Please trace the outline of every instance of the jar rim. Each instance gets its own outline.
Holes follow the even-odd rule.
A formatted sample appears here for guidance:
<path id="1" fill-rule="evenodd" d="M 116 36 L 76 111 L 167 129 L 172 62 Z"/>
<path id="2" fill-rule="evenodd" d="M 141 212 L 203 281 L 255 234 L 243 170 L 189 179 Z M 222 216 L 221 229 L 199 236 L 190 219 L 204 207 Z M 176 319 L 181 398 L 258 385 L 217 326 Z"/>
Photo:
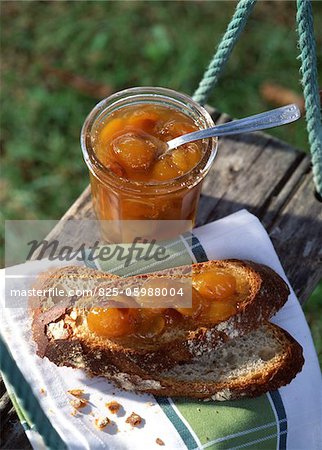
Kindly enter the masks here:
<path id="1" fill-rule="evenodd" d="M 122 188 L 132 191 L 140 191 L 140 195 L 145 194 L 152 194 L 147 190 L 150 188 L 158 188 L 167 191 L 177 190 L 183 187 L 187 188 L 187 183 L 184 183 L 195 173 L 197 175 L 194 183 L 189 183 L 189 187 L 193 187 L 203 178 L 210 168 L 217 153 L 218 141 L 216 137 L 205 139 L 208 148 L 210 146 L 210 152 L 205 151 L 203 156 L 196 166 L 189 171 L 177 177 L 170 180 L 158 181 L 141 181 L 131 180 L 119 177 L 110 169 L 101 163 L 93 148 L 91 131 L 102 114 L 108 109 L 112 107 L 115 109 L 122 107 L 122 103 L 131 100 L 140 99 L 136 104 L 144 104 L 143 98 L 145 98 L 147 103 L 152 103 L 158 100 L 169 99 L 198 114 L 199 118 L 202 118 L 208 127 L 214 126 L 214 122 L 207 110 L 187 95 L 177 91 L 168 88 L 147 86 L 149 87 L 138 87 L 128 88 L 117 92 L 97 103 L 85 119 L 81 132 L 81 146 L 84 159 L 92 175 L 105 184 L 113 184 L 122 185 Z M 139 190 L 144 186 L 144 192 Z M 199 166 L 203 166 L 201 170 Z"/>

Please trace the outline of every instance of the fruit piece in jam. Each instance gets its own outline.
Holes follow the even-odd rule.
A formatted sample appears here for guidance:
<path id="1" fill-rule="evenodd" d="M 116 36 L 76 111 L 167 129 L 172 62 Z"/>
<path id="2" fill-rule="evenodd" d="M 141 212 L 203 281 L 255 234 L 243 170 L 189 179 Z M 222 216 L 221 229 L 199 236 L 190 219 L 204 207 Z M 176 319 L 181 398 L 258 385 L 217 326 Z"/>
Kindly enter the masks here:
<path id="1" fill-rule="evenodd" d="M 244 286 L 247 282 L 243 280 L 242 285 L 233 275 L 222 270 L 209 270 L 198 274 L 194 274 L 192 278 L 192 306 L 188 308 L 179 307 L 179 297 L 167 295 L 170 288 L 175 288 L 177 293 L 180 287 L 188 288 L 188 279 L 154 278 L 147 279 L 140 287 L 146 289 L 146 294 L 136 298 L 132 297 L 120 296 L 113 298 L 110 302 L 111 308 L 96 307 L 91 309 L 87 317 L 88 328 L 97 335 L 109 338 L 116 338 L 128 336 L 134 336 L 144 339 L 153 339 L 165 332 L 167 328 L 180 324 L 188 329 L 198 324 L 205 324 L 214 325 L 228 318 L 236 313 L 240 302 L 247 291 Z M 147 295 L 149 288 L 156 295 Z M 163 290 L 164 294 L 160 296 Z"/>
<path id="2" fill-rule="evenodd" d="M 236 278 L 232 275 L 226 272 L 217 270 L 211 270 L 194 275 L 193 280 L 193 285 L 204 298 L 209 299 L 223 300 L 228 298 L 232 296 L 236 291 Z"/>
<path id="3" fill-rule="evenodd" d="M 107 305 L 103 307 L 92 307 L 87 315 L 87 324 L 89 329 L 96 334 L 103 337 L 111 338 L 123 336 L 128 334 L 132 334 L 135 332 L 139 318 L 138 309 L 134 306 L 137 306 L 134 298 L 123 295 L 118 295 L 110 298 Z"/>
<path id="4" fill-rule="evenodd" d="M 165 332 L 166 320 L 162 313 L 158 313 L 151 315 L 143 311 L 141 313 L 141 320 L 137 329 L 136 334 L 140 337 L 145 339 L 154 338 Z"/>
<path id="5" fill-rule="evenodd" d="M 192 119 L 184 114 L 164 106 L 150 105 L 137 105 L 132 107 L 127 107 L 114 111 L 98 132 L 98 138 L 95 144 L 95 152 L 103 164 L 108 167 L 118 176 L 135 181 L 165 181 L 174 179 L 192 170 L 198 163 L 202 156 L 202 144 L 198 142 L 181 146 L 171 154 L 162 156 L 166 147 L 163 143 L 184 134 L 199 130 Z"/>
<path id="6" fill-rule="evenodd" d="M 192 300 L 192 304 L 191 308 L 187 308 L 183 307 L 176 308 L 177 311 L 185 317 L 195 318 L 199 316 L 204 309 L 206 309 L 206 303 L 204 299 L 197 290 L 193 287 L 192 288 L 192 294 L 191 292 Z"/>
<path id="7" fill-rule="evenodd" d="M 131 308 L 114 308 L 108 307 L 104 308 L 100 307 L 94 307 L 89 312 L 87 316 L 87 322 L 89 330 L 102 337 L 113 338 L 131 334 L 133 334 L 136 328 L 136 323 L 138 316 L 138 310 Z"/>
<path id="8" fill-rule="evenodd" d="M 113 150 L 117 161 L 125 171 L 129 174 L 137 170 L 147 170 L 154 162 L 157 156 L 157 147 L 142 134 L 130 132 L 118 137 L 112 141 Z"/>
<path id="9" fill-rule="evenodd" d="M 204 323 L 215 324 L 222 321 L 226 320 L 237 312 L 237 307 L 235 304 L 224 302 L 213 301 L 208 303 L 208 307 L 204 309 L 199 317 L 200 321 Z"/>

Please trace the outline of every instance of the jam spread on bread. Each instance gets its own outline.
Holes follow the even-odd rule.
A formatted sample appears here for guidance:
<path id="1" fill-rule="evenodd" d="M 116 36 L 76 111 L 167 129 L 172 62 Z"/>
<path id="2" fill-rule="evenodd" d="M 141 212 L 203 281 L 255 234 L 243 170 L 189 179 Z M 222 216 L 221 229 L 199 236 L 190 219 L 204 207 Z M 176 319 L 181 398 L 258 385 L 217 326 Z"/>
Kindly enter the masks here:
<path id="1" fill-rule="evenodd" d="M 235 293 L 236 289 L 236 278 L 232 275 L 228 273 L 217 271 L 206 271 L 206 272 L 195 275 L 193 282 L 195 287 L 204 298 L 222 300 L 231 297 Z"/>
<path id="2" fill-rule="evenodd" d="M 290 290 L 284 280 L 269 267 L 251 261 L 231 260 L 213 260 L 195 264 L 169 268 L 148 274 L 120 277 L 80 266 L 70 266 L 62 267 L 40 274 L 36 284 L 42 295 L 31 304 L 32 318 L 32 334 L 37 346 L 37 356 L 47 358 L 58 366 L 69 366 L 84 370 L 92 376 L 103 376 L 120 388 L 163 396 L 180 396 L 224 400 L 259 395 L 289 383 L 301 369 L 303 363 L 302 348 L 288 333 L 267 321 L 286 303 Z M 179 302 L 171 296 L 171 280 L 177 288 L 187 285 L 189 289 L 189 298 L 186 291 Z M 68 295 L 58 302 L 49 293 L 60 284 Z M 154 298 L 144 295 L 144 288 L 151 289 Z M 160 289 L 165 301 L 158 297 Z M 187 303 L 192 294 L 192 303 Z M 76 291 L 80 296 L 72 294 Z"/>
<path id="3" fill-rule="evenodd" d="M 160 297 L 144 296 L 134 298 L 122 296 L 112 297 L 108 307 L 95 307 L 90 310 L 87 316 L 87 322 L 89 330 L 99 336 L 109 338 L 115 338 L 133 335 L 140 338 L 147 339 L 155 338 L 171 327 L 180 324 L 191 328 L 192 324 L 204 325 L 214 325 L 225 320 L 237 312 L 239 305 L 248 290 L 246 283 L 236 279 L 231 273 L 218 270 L 209 270 L 192 275 L 192 304 L 190 308 L 180 307 L 173 307 L 175 300 L 173 296 L 166 298 L 162 297 L 162 304 L 165 305 L 169 299 L 169 307 L 152 307 Z M 153 289 L 165 289 L 165 292 L 169 292 L 169 286 L 183 285 L 183 279 L 176 280 L 165 278 L 152 278 L 145 281 L 144 286 Z M 121 302 L 123 307 L 118 309 Z M 136 308 L 131 307 L 135 302 Z"/>
<path id="4" fill-rule="evenodd" d="M 95 307 L 88 313 L 87 320 L 89 329 L 98 335 L 110 338 L 118 337 L 130 334 L 133 334 L 136 329 L 137 310 L 133 308 L 105 308 Z"/>

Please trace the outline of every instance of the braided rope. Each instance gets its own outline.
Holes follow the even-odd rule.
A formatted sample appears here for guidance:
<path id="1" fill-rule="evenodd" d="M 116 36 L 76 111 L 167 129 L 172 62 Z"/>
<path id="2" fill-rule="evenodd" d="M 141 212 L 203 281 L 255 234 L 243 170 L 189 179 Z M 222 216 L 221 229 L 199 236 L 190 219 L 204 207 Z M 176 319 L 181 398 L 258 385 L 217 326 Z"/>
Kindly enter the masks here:
<path id="1" fill-rule="evenodd" d="M 238 39 L 244 28 L 248 18 L 257 0 L 240 0 L 237 5 L 233 16 L 221 41 L 214 56 L 211 61 L 198 87 L 193 96 L 193 99 L 201 104 L 205 103 L 212 89 L 218 81 L 220 73 L 221 73 Z"/>
<path id="2" fill-rule="evenodd" d="M 312 6 L 310 0 L 297 0 L 297 19 L 301 64 L 300 73 L 301 71 L 303 89 L 305 100 L 307 128 L 312 158 L 313 172 L 313 176 L 316 188 L 319 194 L 322 195 L 322 129 L 320 105 L 318 81 L 317 63 L 313 21 Z"/>
<path id="3" fill-rule="evenodd" d="M 4 343 L 0 335 L 0 347 L 1 351 L 0 356 L 0 369 L 10 382 L 23 408 L 28 414 L 32 422 L 45 441 L 47 448 L 55 450 L 59 449 L 61 450 L 67 447 L 44 413 L 40 405 L 38 400 L 33 393 L 31 388 L 24 378 L 16 363 L 9 352 L 8 348 Z"/>

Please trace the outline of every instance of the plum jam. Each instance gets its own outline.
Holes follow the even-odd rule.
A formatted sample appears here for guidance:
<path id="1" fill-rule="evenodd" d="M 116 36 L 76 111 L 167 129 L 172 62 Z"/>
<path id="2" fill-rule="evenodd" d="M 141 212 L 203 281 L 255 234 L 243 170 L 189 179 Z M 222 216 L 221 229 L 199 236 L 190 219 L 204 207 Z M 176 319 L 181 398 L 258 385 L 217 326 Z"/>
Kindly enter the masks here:
<path id="1" fill-rule="evenodd" d="M 140 105 L 136 106 L 129 106 L 113 113 L 99 131 L 95 147 L 96 154 L 104 166 L 110 169 L 117 176 L 135 181 L 152 182 L 173 180 L 190 171 L 197 165 L 202 156 L 202 143 L 196 142 L 181 146 L 169 154 L 164 155 L 163 143 L 176 137 L 199 130 L 193 120 L 182 113 L 163 106 L 155 105 Z"/>
<path id="2" fill-rule="evenodd" d="M 164 155 L 165 142 L 179 136 L 201 129 L 210 127 L 214 124 L 208 112 L 190 98 L 177 92 L 162 88 L 133 88 L 115 94 L 99 103 L 90 114 L 84 124 L 81 137 L 82 148 L 85 160 L 89 168 L 94 209 L 99 220 L 178 220 L 194 222 L 203 179 L 207 173 L 216 154 L 217 139 L 211 138 L 180 146 L 170 154 Z"/>
<path id="3" fill-rule="evenodd" d="M 247 296 L 249 283 L 245 280 L 238 280 L 230 273 L 218 270 L 209 270 L 192 276 L 192 302 L 190 308 L 174 307 L 152 307 L 161 298 L 152 296 L 144 297 L 140 296 L 128 298 L 110 298 L 110 307 L 94 307 L 88 312 L 87 323 L 89 330 L 98 336 L 110 338 L 123 338 L 130 336 L 140 339 L 155 339 L 169 329 L 177 327 L 184 329 L 193 329 L 199 326 L 212 326 L 236 314 L 240 304 Z M 170 285 L 173 286 L 173 280 L 166 278 L 150 278 L 143 285 L 146 289 L 151 288 L 168 289 Z M 177 303 L 172 296 L 169 300 L 169 305 Z M 120 306 L 123 301 L 123 307 L 118 308 L 114 306 Z"/>

